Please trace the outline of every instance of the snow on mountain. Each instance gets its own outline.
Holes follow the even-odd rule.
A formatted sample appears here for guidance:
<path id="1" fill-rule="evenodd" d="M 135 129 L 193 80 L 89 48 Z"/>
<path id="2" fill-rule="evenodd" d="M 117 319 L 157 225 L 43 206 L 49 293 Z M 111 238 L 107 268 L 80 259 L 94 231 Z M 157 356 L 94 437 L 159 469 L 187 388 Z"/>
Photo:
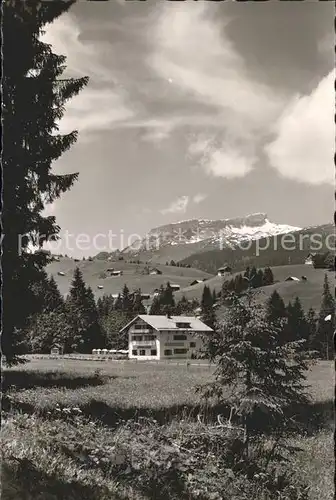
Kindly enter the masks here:
<path id="1" fill-rule="evenodd" d="M 158 251 L 160 248 L 170 246 L 198 244 L 202 249 L 214 247 L 218 245 L 222 248 L 227 247 L 234 247 L 244 241 L 259 239 L 265 237 L 288 233 L 294 231 L 300 230 L 301 228 L 283 224 L 277 224 L 269 221 L 266 213 L 256 213 L 241 217 L 226 219 L 211 220 L 207 219 L 190 219 L 164 225 L 153 229 L 141 240 L 137 240 L 130 246 L 124 249 L 122 253 L 130 253 L 135 255 L 143 251 Z"/>

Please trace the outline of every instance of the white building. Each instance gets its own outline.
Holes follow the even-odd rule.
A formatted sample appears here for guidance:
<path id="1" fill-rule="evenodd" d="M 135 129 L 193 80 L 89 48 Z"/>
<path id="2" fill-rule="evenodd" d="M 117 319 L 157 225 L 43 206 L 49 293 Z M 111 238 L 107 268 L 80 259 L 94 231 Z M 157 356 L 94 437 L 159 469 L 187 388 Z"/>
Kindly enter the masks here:
<path id="1" fill-rule="evenodd" d="M 138 315 L 122 329 L 120 333 L 128 332 L 129 342 L 129 358 L 142 360 L 179 359 L 195 357 L 203 344 L 201 334 L 210 334 L 213 330 L 196 317 L 180 316 L 146 315 Z"/>

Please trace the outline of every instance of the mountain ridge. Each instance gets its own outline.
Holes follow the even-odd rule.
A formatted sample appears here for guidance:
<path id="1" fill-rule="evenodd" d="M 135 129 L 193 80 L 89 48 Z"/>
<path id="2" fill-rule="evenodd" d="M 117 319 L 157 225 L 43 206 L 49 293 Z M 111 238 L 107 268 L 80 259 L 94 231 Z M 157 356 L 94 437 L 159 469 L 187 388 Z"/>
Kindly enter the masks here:
<path id="1" fill-rule="evenodd" d="M 129 246 L 123 249 L 122 253 L 136 257 L 145 252 L 155 254 L 165 247 L 195 245 L 195 252 L 208 250 L 219 246 L 221 248 L 233 248 L 243 241 L 258 239 L 279 234 L 283 234 L 299 230 L 302 228 L 289 225 L 273 223 L 268 218 L 266 213 L 259 212 L 245 216 L 223 219 L 210 219 L 196 218 L 179 221 L 158 226 L 152 229 L 141 239 L 137 239 Z"/>

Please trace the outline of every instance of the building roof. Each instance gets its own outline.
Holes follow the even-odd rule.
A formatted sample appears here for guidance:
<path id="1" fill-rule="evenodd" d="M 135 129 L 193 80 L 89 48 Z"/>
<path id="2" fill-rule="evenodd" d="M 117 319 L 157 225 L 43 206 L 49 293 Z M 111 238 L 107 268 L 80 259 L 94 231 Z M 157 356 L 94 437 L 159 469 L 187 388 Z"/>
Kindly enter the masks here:
<path id="1" fill-rule="evenodd" d="M 139 318 L 157 330 L 174 330 L 178 331 L 181 329 L 176 326 L 176 323 L 190 323 L 190 330 L 202 332 L 206 331 L 209 332 L 214 331 L 206 325 L 199 319 L 195 317 L 191 316 L 172 316 L 169 318 L 164 315 L 138 315 L 121 330 L 121 332 L 130 326 L 135 320 Z"/>
<path id="2" fill-rule="evenodd" d="M 223 266 L 217 269 L 219 270 L 216 271 L 224 271 L 228 269 L 230 269 L 232 268 L 228 265 L 224 265 L 226 266 Z"/>
<path id="3" fill-rule="evenodd" d="M 288 277 L 287 277 L 285 281 L 293 281 L 291 280 L 296 281 L 300 281 L 300 279 L 294 276 L 290 276 Z"/>

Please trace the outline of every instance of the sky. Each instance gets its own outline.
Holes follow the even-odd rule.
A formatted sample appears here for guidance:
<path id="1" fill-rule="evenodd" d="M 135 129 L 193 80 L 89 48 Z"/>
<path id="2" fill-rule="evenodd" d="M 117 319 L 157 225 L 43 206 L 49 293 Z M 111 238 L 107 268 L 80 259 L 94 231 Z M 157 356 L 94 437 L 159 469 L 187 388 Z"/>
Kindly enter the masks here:
<path id="1" fill-rule="evenodd" d="M 52 45 L 54 52 L 67 56 L 65 77 L 89 76 L 89 85 L 67 104 L 59 129 L 65 133 L 75 129 L 79 132 L 78 142 L 53 165 L 55 173 L 79 172 L 79 179 L 71 190 L 49 207 L 46 212 L 55 215 L 63 233 L 82 238 L 82 245 L 69 246 L 68 253 L 74 255 L 93 255 L 107 244 L 101 236 L 99 249 L 92 241 L 96 234 L 114 234 L 113 249 L 124 246 L 133 239 L 160 225 L 192 218 L 224 219 L 264 211 L 272 222 L 302 227 L 332 222 L 334 206 L 334 107 L 333 2 L 268 2 L 264 3 L 136 1 L 115 0 L 108 2 L 78 2 L 46 29 L 42 39 Z"/>

